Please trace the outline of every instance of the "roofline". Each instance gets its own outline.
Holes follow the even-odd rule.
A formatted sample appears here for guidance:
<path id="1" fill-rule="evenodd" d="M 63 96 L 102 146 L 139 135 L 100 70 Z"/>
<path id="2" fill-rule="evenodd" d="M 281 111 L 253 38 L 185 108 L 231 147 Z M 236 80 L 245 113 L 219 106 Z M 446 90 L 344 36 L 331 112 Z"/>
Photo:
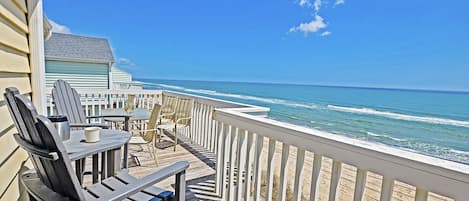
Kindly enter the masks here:
<path id="1" fill-rule="evenodd" d="M 66 33 L 52 32 L 52 34 L 65 35 L 67 35 L 77 37 L 87 38 L 94 39 L 99 39 L 109 41 L 108 38 L 104 37 L 97 36 L 99 37 L 94 36 L 80 35 L 75 34 L 71 33 Z"/>
<path id="2" fill-rule="evenodd" d="M 107 60 L 91 59 L 72 58 L 60 57 L 55 57 L 45 56 L 45 60 L 48 61 L 64 61 L 73 62 L 90 63 L 94 63 L 107 64 L 111 67 L 114 62 L 113 60 L 111 61 Z"/>

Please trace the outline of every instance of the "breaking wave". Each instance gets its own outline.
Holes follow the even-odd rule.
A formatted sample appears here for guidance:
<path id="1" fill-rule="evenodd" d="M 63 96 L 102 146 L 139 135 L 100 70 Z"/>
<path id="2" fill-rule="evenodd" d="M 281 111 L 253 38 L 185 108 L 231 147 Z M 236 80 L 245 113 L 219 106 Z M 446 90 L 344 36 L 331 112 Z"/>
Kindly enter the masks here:
<path id="1" fill-rule="evenodd" d="M 388 135 L 381 134 L 377 134 L 372 132 L 367 132 L 367 135 L 371 137 L 383 139 L 387 139 L 399 142 L 403 142 L 407 141 L 406 139 L 402 139 L 394 137 L 392 137 Z"/>
<path id="2" fill-rule="evenodd" d="M 342 106 L 328 105 L 327 107 L 332 110 L 351 113 L 362 114 L 372 115 L 384 117 L 393 119 L 409 121 L 429 123 L 432 124 L 438 124 L 456 126 L 469 128 L 469 122 L 465 121 L 449 119 L 434 117 L 420 116 L 416 116 L 404 114 L 395 113 L 386 111 L 379 111 L 374 109 L 366 108 L 343 107 Z"/>

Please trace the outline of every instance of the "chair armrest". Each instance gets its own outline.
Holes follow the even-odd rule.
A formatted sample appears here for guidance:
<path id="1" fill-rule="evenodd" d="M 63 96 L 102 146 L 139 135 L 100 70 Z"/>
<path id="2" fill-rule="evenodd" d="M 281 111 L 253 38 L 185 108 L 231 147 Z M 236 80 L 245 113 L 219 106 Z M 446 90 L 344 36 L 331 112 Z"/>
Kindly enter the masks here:
<path id="1" fill-rule="evenodd" d="M 160 114 L 160 117 L 172 116 L 176 113 L 174 112 L 170 112 L 172 113 L 166 113 Z"/>
<path id="2" fill-rule="evenodd" d="M 103 118 L 126 118 L 126 117 L 130 118 L 132 116 L 130 115 L 99 115 L 95 116 L 87 116 L 86 119 L 90 119 Z"/>
<path id="3" fill-rule="evenodd" d="M 124 188 L 115 191 L 100 198 L 100 200 L 107 200 L 111 201 L 118 200 L 122 200 L 128 197 L 165 179 L 178 174 L 184 173 L 187 168 L 189 167 L 189 163 L 186 161 L 179 161 L 163 168 L 158 171 L 154 173 L 137 180 L 128 185 Z M 115 177 L 119 178 L 119 174 Z M 126 174 L 125 172 L 120 174 Z"/>
<path id="4" fill-rule="evenodd" d="M 109 127 L 110 126 L 106 124 L 102 124 L 86 123 L 70 123 L 69 127 L 70 126 L 72 128 L 80 128 L 95 127 L 99 127 L 104 129 L 108 129 Z"/>
<path id="5" fill-rule="evenodd" d="M 19 145 L 28 152 L 38 156 L 44 159 L 55 161 L 56 160 L 59 158 L 57 153 L 55 152 L 51 152 L 48 150 L 38 147 L 27 142 L 18 134 L 13 134 L 14 138 Z"/>
<path id="6" fill-rule="evenodd" d="M 176 120 L 176 124 L 177 124 L 181 121 L 186 120 L 191 120 L 191 117 L 186 117 L 184 118 L 180 118 Z"/>

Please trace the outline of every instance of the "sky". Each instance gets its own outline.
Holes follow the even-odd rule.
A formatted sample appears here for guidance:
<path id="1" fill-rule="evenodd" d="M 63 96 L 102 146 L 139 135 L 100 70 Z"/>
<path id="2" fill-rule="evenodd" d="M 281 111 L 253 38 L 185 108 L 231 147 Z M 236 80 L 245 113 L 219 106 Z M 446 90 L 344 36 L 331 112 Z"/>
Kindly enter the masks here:
<path id="1" fill-rule="evenodd" d="M 54 31 L 82 35 L 109 38 L 116 60 L 115 65 L 131 73 L 137 78 L 257 82 L 396 88 L 447 90 L 469 91 L 469 1 L 457 0 L 450 1 L 422 0 L 365 1 L 349 0 L 221 0 L 137 1 L 46 0 L 43 8 L 54 26 Z"/>

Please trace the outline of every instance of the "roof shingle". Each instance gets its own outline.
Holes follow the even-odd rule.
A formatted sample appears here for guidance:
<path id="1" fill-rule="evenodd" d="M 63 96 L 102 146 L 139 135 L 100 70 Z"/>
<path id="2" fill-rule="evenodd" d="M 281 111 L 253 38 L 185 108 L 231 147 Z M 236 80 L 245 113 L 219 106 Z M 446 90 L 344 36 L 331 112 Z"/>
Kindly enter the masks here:
<path id="1" fill-rule="evenodd" d="M 109 44 L 108 40 L 104 38 L 99 38 L 58 33 L 52 33 L 51 37 L 45 42 L 45 55 L 46 59 L 58 59 L 73 60 L 90 62 L 107 63 L 114 62 L 113 54 Z"/>

